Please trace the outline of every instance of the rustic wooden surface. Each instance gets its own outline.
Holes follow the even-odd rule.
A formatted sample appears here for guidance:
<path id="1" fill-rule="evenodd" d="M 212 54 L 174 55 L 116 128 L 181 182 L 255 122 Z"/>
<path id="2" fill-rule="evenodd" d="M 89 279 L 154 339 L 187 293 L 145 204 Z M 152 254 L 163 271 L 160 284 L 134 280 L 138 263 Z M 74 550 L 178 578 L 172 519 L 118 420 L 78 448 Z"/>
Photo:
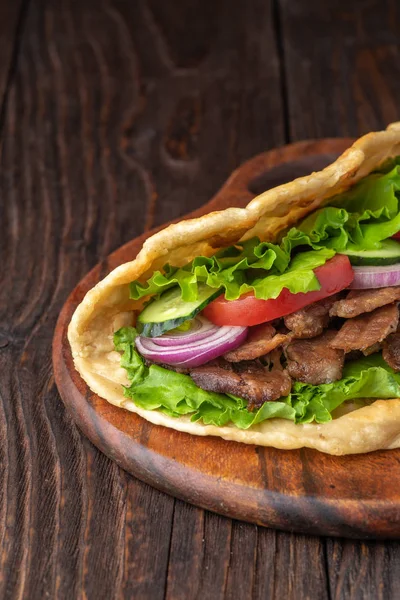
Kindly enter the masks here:
<path id="1" fill-rule="evenodd" d="M 400 539 L 400 450 L 376 452 L 365 455 L 336 457 L 305 448 L 288 452 L 225 441 L 215 437 L 199 437 L 156 426 L 125 410 L 118 409 L 91 391 L 74 367 L 67 331 L 73 313 L 85 295 L 106 273 L 134 258 L 141 249 L 144 239 L 153 234 L 152 230 L 125 244 L 96 266 L 75 288 L 62 308 L 55 330 L 53 345 L 53 368 L 55 380 L 62 399 L 79 428 L 96 446 L 128 472 L 158 489 L 199 507 L 211 510 L 225 516 L 286 531 L 367 539 Z M 249 191 L 262 184 L 264 189 L 289 181 L 295 176 L 306 175 L 330 163 L 351 144 L 351 138 L 336 138 L 290 144 L 255 156 L 236 169 L 212 200 L 190 215 L 195 217 L 231 206 L 244 207 L 255 194 Z"/>
<path id="2" fill-rule="evenodd" d="M 327 0 L 250 0 L 242 4 L 226 0 L 124 1 L 1 0 L 0 5 L 0 100 L 1 104 L 0 279 L 0 598 L 19 598 L 236 598 L 385 599 L 398 597 L 400 581 L 400 544 L 396 542 L 353 542 L 282 533 L 232 521 L 176 501 L 130 477 L 83 438 L 64 409 L 54 385 L 51 367 L 51 339 L 58 313 L 70 290 L 86 271 L 114 249 L 145 230 L 198 207 L 210 198 L 234 167 L 251 155 L 286 142 L 311 137 L 356 135 L 400 117 L 400 10 L 396 0 Z"/>

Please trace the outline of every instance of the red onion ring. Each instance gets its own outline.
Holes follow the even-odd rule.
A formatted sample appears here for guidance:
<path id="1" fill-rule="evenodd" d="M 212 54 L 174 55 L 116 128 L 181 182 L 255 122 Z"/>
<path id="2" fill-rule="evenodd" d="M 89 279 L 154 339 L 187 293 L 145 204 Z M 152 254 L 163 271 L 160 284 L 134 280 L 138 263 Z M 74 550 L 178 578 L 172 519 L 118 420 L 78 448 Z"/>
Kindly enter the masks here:
<path id="1" fill-rule="evenodd" d="M 147 338 L 142 336 L 138 336 L 135 341 L 137 349 L 142 356 L 154 362 L 183 367 L 195 367 L 206 363 L 236 348 L 243 343 L 247 336 L 248 327 L 220 327 L 214 326 L 207 331 L 208 335 L 199 340 L 195 341 L 185 342 L 182 338 L 182 343 L 178 345 L 168 346 L 158 344 L 160 338 Z"/>
<path id="2" fill-rule="evenodd" d="M 194 319 L 191 320 L 191 325 L 190 329 L 186 331 L 172 330 L 156 338 L 149 338 L 157 341 L 157 344 L 161 346 L 175 346 L 199 341 L 210 335 L 212 331 L 218 330 L 219 328 L 204 317 L 198 314 Z"/>
<path id="3" fill-rule="evenodd" d="M 389 287 L 400 285 L 400 264 L 393 264 L 395 265 L 381 266 L 353 266 L 354 275 L 354 279 L 348 288 L 352 289 L 363 289 Z"/>

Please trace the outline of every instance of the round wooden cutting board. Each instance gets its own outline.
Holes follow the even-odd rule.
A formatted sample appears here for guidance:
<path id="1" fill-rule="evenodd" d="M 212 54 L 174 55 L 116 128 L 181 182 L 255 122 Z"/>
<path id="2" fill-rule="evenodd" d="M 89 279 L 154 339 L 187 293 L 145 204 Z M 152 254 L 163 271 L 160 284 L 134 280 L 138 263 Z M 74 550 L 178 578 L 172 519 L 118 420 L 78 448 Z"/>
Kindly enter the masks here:
<path id="1" fill-rule="evenodd" d="M 60 315 L 54 336 L 53 357 L 55 378 L 62 398 L 80 429 L 100 450 L 130 473 L 156 488 L 193 504 L 226 516 L 280 529 L 306 533 L 361 538 L 400 538 L 400 450 L 378 452 L 362 455 L 335 457 L 307 449 L 284 451 L 225 441 L 214 437 L 201 438 L 151 424 L 133 413 L 113 406 L 91 392 L 74 368 L 67 336 L 67 327 L 73 312 L 87 291 L 116 266 L 135 258 L 144 240 L 156 231 L 152 231 L 123 246 L 94 268 L 78 285 L 67 300 Z M 238 169 L 210 202 L 188 217 L 199 216 L 208 212 L 234 206 L 245 206 L 257 193 L 322 168 L 334 160 L 352 141 L 348 139 L 327 139 L 290 145 L 257 156 Z"/>

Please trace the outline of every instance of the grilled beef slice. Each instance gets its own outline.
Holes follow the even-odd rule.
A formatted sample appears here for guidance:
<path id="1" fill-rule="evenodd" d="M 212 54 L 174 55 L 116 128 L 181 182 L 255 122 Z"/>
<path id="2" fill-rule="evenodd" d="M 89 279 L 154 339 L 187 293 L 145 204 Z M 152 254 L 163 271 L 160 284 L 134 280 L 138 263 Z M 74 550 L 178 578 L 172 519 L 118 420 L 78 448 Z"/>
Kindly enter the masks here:
<path id="1" fill-rule="evenodd" d="M 336 301 L 338 296 L 334 295 L 312 304 L 284 317 L 285 326 L 294 334 L 296 338 L 312 338 L 321 334 L 328 325 L 330 320 L 329 313 L 332 306 Z"/>
<path id="2" fill-rule="evenodd" d="M 383 348 L 382 357 L 390 367 L 396 371 L 400 371 L 400 333 L 395 333 L 390 335 L 389 335 L 383 343 Z"/>
<path id="3" fill-rule="evenodd" d="M 233 362 L 237 362 L 245 360 L 251 360 L 260 357 L 269 353 L 283 343 L 288 340 L 288 336 L 285 334 L 277 333 L 274 327 L 270 323 L 265 323 L 251 329 L 247 339 L 241 346 L 225 354 L 224 357 L 227 361 Z"/>
<path id="4" fill-rule="evenodd" d="M 302 340 L 295 340 L 286 346 L 285 353 L 287 360 L 287 368 L 290 376 L 296 380 L 315 385 L 332 382 L 341 379 L 344 360 L 344 352 L 330 347 L 329 342 L 335 337 L 336 331 L 328 330 L 321 335 L 312 339 Z"/>
<path id="5" fill-rule="evenodd" d="M 345 318 L 353 318 L 363 313 L 370 312 L 378 308 L 394 302 L 400 300 L 400 286 L 394 287 L 360 290 L 354 290 L 350 291 L 346 298 L 335 302 L 330 310 L 330 315 Z"/>
<path id="6" fill-rule="evenodd" d="M 390 304 L 376 309 L 370 312 L 347 320 L 333 339 L 329 343 L 331 348 L 344 350 L 346 353 L 355 350 L 360 350 L 365 351 L 375 344 L 381 342 L 391 333 L 396 331 L 399 319 L 397 304 Z"/>
<path id="7" fill-rule="evenodd" d="M 239 373 L 216 366 L 212 366 L 206 365 L 192 369 L 190 375 L 196 384 L 201 388 L 207 391 L 212 391 L 220 393 L 229 393 L 248 400 L 248 409 L 252 410 L 261 406 L 264 402 L 276 400 L 283 396 L 286 396 L 291 391 L 291 380 L 287 372 L 279 369 L 273 369 L 270 371 L 255 362 L 245 368 L 243 364 Z"/>

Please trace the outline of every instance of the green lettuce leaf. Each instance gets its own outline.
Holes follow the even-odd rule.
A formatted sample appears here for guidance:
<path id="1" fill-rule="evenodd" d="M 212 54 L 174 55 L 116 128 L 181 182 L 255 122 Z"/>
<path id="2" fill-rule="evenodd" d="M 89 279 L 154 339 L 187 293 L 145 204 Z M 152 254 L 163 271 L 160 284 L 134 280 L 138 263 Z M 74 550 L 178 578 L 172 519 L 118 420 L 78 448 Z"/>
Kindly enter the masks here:
<path id="1" fill-rule="evenodd" d="M 313 270 L 318 267 L 334 256 L 335 252 L 327 248 L 321 248 L 318 250 L 312 250 L 295 255 L 288 268 L 285 272 L 279 275 L 272 274 L 254 281 L 251 286 L 242 287 L 239 293 L 253 292 L 256 298 L 267 299 L 276 299 L 284 288 L 288 289 L 293 294 L 304 292 L 315 291 L 320 289 L 320 284 Z"/>
<path id="2" fill-rule="evenodd" d="M 331 248 L 338 252 L 348 249 L 361 250 L 379 248 L 382 241 L 395 234 L 400 228 L 399 202 L 396 193 L 400 191 L 400 167 L 396 165 L 388 173 L 374 173 L 364 178 L 356 185 L 345 193 L 331 199 L 328 206 L 317 210 L 304 219 L 297 228 L 290 230 L 283 242 L 284 248 L 287 252 L 294 243 L 298 244 L 299 239 L 315 248 L 322 246 Z"/>
<path id="3" fill-rule="evenodd" d="M 254 249 L 253 259 L 262 246 L 263 256 L 250 263 L 250 257 L 237 256 L 239 261 L 229 266 L 234 257 L 221 257 L 217 255 L 211 258 L 199 257 L 187 266 L 179 269 L 166 265 L 164 274 L 159 271 L 155 272 L 148 282 L 143 286 L 137 282 L 131 283 L 131 297 L 137 299 L 150 294 L 157 296 L 171 287 L 176 285 L 180 286 L 182 299 L 188 302 L 196 301 L 198 292 L 198 283 L 204 284 L 216 289 L 225 288 L 225 298 L 232 301 L 249 292 L 253 292 L 257 298 L 265 299 L 277 297 L 284 287 L 294 293 L 312 291 L 320 289 L 318 280 L 314 273 L 314 269 L 322 265 L 336 253 L 330 248 L 319 248 L 295 255 L 291 261 L 289 253 L 272 244 L 260 243 L 255 239 L 251 239 Z"/>
<path id="4" fill-rule="evenodd" d="M 180 268 L 165 265 L 163 274 L 157 270 L 144 285 L 137 281 L 131 283 L 130 292 L 132 299 L 138 299 L 147 295 L 158 295 L 172 286 L 178 285 L 181 289 L 182 299 L 189 302 L 197 300 L 198 283 L 202 283 L 217 289 L 225 287 L 227 299 L 236 299 L 250 287 L 255 278 L 260 277 L 260 272 L 265 276 L 271 272 L 276 273 L 283 273 L 289 265 L 290 255 L 279 246 L 275 244 L 264 242 L 260 242 L 256 237 L 237 246 L 233 246 L 223 250 L 212 257 L 197 256 L 190 264 Z"/>
<path id="5" fill-rule="evenodd" d="M 290 229 L 279 244 L 261 242 L 254 238 L 223 250 L 211 257 L 198 256 L 185 267 L 164 266 L 164 272 L 156 271 L 146 283 L 135 281 L 131 283 L 130 292 L 132 298 L 137 299 L 147 296 L 157 297 L 172 286 L 180 286 L 182 299 L 186 301 L 197 301 L 198 283 L 205 284 L 215 289 L 224 289 L 226 299 L 233 300 L 248 292 L 253 292 L 258 299 L 276 298 L 284 287 L 295 293 L 313 291 L 319 289 L 318 281 L 312 271 L 334 255 L 349 249 L 354 251 L 379 248 L 382 241 L 400 231 L 400 215 L 397 195 L 400 190 L 400 159 L 384 165 L 381 171 L 370 174 L 346 192 L 331 199 L 330 205 L 316 210 L 302 221 L 298 226 Z"/>
<path id="6" fill-rule="evenodd" d="M 121 329 L 114 334 L 115 348 L 122 353 L 121 366 L 126 369 L 131 385 L 124 387 L 124 395 L 140 407 L 147 410 L 158 410 L 172 417 L 190 415 L 192 421 L 197 421 L 218 426 L 234 423 L 239 429 L 246 429 L 267 419 L 274 418 L 290 419 L 296 423 L 326 422 L 332 419 L 332 411 L 348 400 L 380 398 L 384 399 L 400 397 L 400 374 L 396 374 L 383 360 L 379 353 L 356 361 L 346 363 L 341 381 L 315 386 L 298 382 L 294 383 L 290 394 L 278 401 L 265 403 L 257 411 L 251 412 L 247 410 L 247 401 L 232 395 L 209 392 L 200 389 L 188 375 L 180 374 L 156 365 L 146 366 L 135 348 L 136 330 L 130 326 Z"/>

